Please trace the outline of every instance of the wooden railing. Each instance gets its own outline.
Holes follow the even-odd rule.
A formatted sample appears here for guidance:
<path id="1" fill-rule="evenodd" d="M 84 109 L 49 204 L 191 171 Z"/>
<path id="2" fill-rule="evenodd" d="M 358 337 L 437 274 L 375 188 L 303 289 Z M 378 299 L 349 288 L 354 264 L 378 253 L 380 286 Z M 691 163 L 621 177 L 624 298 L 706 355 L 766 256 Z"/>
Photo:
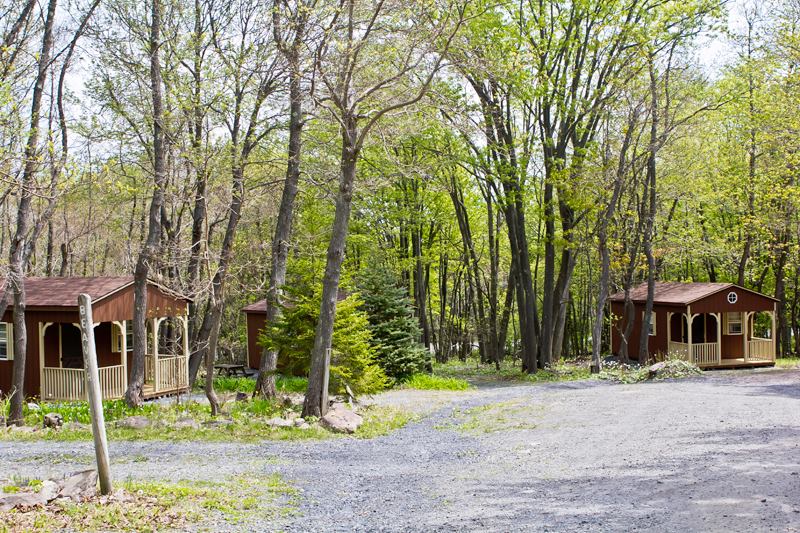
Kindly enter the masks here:
<path id="1" fill-rule="evenodd" d="M 669 356 L 676 356 L 684 360 L 689 360 L 689 345 L 686 343 L 671 341 L 669 343 Z"/>
<path id="2" fill-rule="evenodd" d="M 122 398 L 125 394 L 127 386 L 127 380 L 125 374 L 125 368 L 121 365 L 105 367 L 99 367 L 99 376 L 103 400 Z"/>
<path id="3" fill-rule="evenodd" d="M 693 362 L 699 366 L 701 365 L 718 364 L 720 359 L 719 346 L 717 343 L 698 343 L 696 344 L 692 344 Z"/>
<path id="4" fill-rule="evenodd" d="M 156 391 L 165 391 L 186 388 L 188 385 L 188 357 L 184 356 L 173 356 L 169 357 L 160 357 L 157 362 L 158 368 L 158 380 L 156 384 Z"/>
<path id="5" fill-rule="evenodd" d="M 75 401 L 86 400 L 84 369 L 63 368 L 45 367 L 43 370 L 42 399 L 46 401 Z"/>
<path id="6" fill-rule="evenodd" d="M 145 382 L 153 383 L 155 380 L 155 373 L 154 356 L 151 354 L 145 354 Z"/>
<path id="7" fill-rule="evenodd" d="M 773 361 L 773 342 L 771 339 L 757 338 L 753 338 L 749 341 L 748 352 L 748 360 L 753 361 Z"/>

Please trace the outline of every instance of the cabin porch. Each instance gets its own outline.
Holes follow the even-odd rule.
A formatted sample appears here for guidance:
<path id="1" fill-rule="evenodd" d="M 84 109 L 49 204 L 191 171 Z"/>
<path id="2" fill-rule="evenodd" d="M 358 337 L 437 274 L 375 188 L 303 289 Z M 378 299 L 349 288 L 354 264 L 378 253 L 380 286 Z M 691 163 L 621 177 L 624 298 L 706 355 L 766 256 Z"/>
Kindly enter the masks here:
<path id="1" fill-rule="evenodd" d="M 39 340 L 41 397 L 43 401 L 77 401 L 86 399 L 85 377 L 79 327 L 77 323 L 39 322 Z M 146 399 L 188 391 L 188 320 L 186 316 L 151 318 L 147 320 L 148 342 L 145 364 L 145 381 L 142 394 Z M 108 400 L 122 398 L 127 390 L 132 354 L 132 321 L 121 320 L 94 324 L 102 398 Z"/>
<path id="2" fill-rule="evenodd" d="M 669 354 L 678 356 L 694 363 L 703 368 L 714 368 L 775 365 L 776 347 L 772 337 L 775 330 L 775 311 L 754 312 L 702 313 L 692 314 L 690 310 L 685 313 L 667 313 L 667 341 Z"/>

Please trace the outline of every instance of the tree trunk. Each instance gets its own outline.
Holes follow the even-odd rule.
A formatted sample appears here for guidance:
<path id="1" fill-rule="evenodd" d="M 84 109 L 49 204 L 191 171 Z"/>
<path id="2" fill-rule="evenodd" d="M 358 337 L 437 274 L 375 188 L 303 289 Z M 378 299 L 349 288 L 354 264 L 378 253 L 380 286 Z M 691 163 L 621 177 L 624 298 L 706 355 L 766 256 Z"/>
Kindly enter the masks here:
<path id="1" fill-rule="evenodd" d="M 139 407 L 143 401 L 142 393 L 147 342 L 146 322 L 147 310 L 147 285 L 150 268 L 157 258 L 157 254 L 161 237 L 161 210 L 164 199 L 164 189 L 166 178 L 166 150 L 164 130 L 163 92 L 159 54 L 161 25 L 161 0 L 152 0 L 149 44 L 150 60 L 150 80 L 153 111 L 153 140 L 154 188 L 148 218 L 148 228 L 145 243 L 139 254 L 134 274 L 133 349 L 130 380 L 125 396 L 126 403 L 132 407 Z"/>
<path id="2" fill-rule="evenodd" d="M 317 324 L 314 347 L 312 352 L 308 386 L 302 413 L 304 417 L 311 416 L 322 417 L 328 410 L 328 379 L 330 363 L 330 353 L 341 269 L 348 230 L 354 182 L 356 175 L 357 150 L 355 144 L 358 135 L 354 117 L 344 117 L 346 126 L 342 132 L 343 142 L 341 158 L 341 171 L 339 191 L 337 197 L 332 234 L 328 248 L 319 320 Z"/>
<path id="3" fill-rule="evenodd" d="M 27 345 L 25 271 L 33 247 L 29 239 L 34 239 L 33 235 L 28 235 L 31 230 L 32 202 L 34 194 L 39 136 L 39 124 L 41 113 L 41 106 L 49 65 L 53 41 L 53 29 L 57 0 L 50 0 L 46 16 L 41 49 L 37 66 L 37 74 L 32 97 L 29 131 L 24 156 L 23 174 L 20 185 L 15 234 L 10 244 L 9 257 L 9 276 L 6 294 L 11 290 L 14 304 L 13 321 L 14 325 L 13 332 L 14 356 L 12 375 L 12 393 L 10 401 L 9 423 L 23 424 L 24 387 Z M 0 318 L 5 312 L 7 303 L 5 301 L 0 308 Z"/>

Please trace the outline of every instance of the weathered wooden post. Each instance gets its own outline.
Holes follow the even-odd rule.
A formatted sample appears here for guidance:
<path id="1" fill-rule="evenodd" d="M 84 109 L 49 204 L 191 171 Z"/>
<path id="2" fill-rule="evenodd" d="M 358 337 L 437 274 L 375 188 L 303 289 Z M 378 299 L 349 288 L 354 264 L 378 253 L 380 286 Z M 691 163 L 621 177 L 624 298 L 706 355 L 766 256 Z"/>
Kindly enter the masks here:
<path id="1" fill-rule="evenodd" d="M 85 374 L 95 451 L 101 494 L 106 495 L 112 492 L 109 455 L 104 417 L 94 334 L 94 327 L 92 315 L 91 298 L 88 294 L 80 294 L 78 300 Z"/>

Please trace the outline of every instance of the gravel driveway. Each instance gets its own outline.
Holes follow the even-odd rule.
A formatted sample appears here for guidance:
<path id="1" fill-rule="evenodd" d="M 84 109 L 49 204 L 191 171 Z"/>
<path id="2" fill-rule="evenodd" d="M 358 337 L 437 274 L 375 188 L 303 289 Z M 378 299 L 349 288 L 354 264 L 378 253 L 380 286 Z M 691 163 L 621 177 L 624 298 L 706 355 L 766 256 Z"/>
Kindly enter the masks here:
<path id="1" fill-rule="evenodd" d="M 341 439 L 306 443 L 210 444 L 145 442 L 111 443 L 116 478 L 211 479 L 220 473 L 277 472 L 302 491 L 298 512 L 279 522 L 248 524 L 245 529 L 301 531 L 707 531 L 800 531 L 800 370 L 716 371 L 691 380 L 624 385 L 593 381 L 541 385 L 485 387 L 461 393 L 424 393 L 398 391 L 379 397 L 376 401 L 414 408 L 427 415 L 389 436 L 370 440 Z M 0 443 L 0 472 L 40 477 L 76 469 L 92 459 L 88 443 Z"/>

